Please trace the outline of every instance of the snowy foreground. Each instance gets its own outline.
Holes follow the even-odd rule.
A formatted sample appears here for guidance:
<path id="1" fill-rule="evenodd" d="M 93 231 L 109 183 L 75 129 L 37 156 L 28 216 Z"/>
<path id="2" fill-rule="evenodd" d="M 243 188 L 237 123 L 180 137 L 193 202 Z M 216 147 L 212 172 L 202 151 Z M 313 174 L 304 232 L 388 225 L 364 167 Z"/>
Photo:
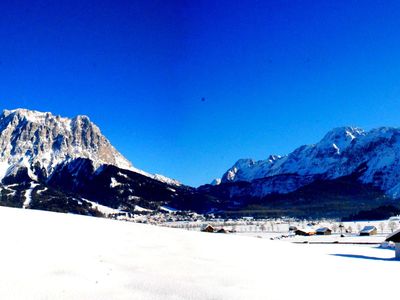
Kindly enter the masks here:
<path id="1" fill-rule="evenodd" d="M 390 287 L 397 286 L 400 263 L 393 260 L 394 251 L 367 246 L 291 244 L 287 242 L 225 234 L 212 234 L 80 216 L 0 207 L 1 246 L 0 251 L 0 299 L 239 299 L 388 299 L 395 295 Z"/>

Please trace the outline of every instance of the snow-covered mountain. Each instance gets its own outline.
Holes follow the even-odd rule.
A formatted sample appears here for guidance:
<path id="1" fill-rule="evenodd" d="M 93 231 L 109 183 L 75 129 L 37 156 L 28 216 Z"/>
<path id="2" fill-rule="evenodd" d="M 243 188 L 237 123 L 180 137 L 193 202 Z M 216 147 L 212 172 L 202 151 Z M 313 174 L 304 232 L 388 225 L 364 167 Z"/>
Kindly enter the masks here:
<path id="1" fill-rule="evenodd" d="M 79 115 L 71 119 L 53 115 L 48 112 L 41 112 L 24 109 L 17 109 L 13 110 L 4 110 L 0 117 L 0 179 L 16 172 L 21 168 L 27 168 L 29 176 L 35 180 L 39 177 L 48 179 L 58 165 L 79 158 L 84 158 L 92 161 L 95 169 L 105 164 L 115 166 L 122 169 L 130 170 L 163 182 L 179 185 L 177 181 L 161 175 L 153 175 L 133 167 L 131 163 L 111 145 L 109 141 L 102 135 L 100 129 L 86 116 Z"/>
<path id="2" fill-rule="evenodd" d="M 193 188 L 182 185 L 177 181 L 158 174 L 151 174 L 133 167 L 131 163 L 111 145 L 107 138 L 103 136 L 99 128 L 85 116 L 78 116 L 71 119 L 53 115 L 47 112 L 41 112 L 23 109 L 4 110 L 0 117 L 0 205 L 26 208 L 30 208 L 95 215 L 101 215 L 97 208 L 101 204 L 113 209 L 119 209 L 133 212 L 136 205 L 146 208 L 156 209 L 162 205 L 180 204 L 184 206 L 198 196 Z"/>
<path id="3" fill-rule="evenodd" d="M 71 160 L 77 158 L 87 158 L 93 161 L 96 166 L 107 164 L 113 165 L 126 169 L 132 168 L 130 162 L 121 155 L 109 142 L 101 133 L 98 127 L 91 122 L 87 116 L 78 116 L 72 119 L 55 116 L 50 113 L 46 113 L 22 109 L 16 109 L 14 110 L 4 110 L 0 117 L 0 159 L 4 176 L 11 169 L 19 165 L 27 167 L 32 175 L 32 179 L 36 179 L 35 171 L 38 167 L 43 170 L 46 177 L 50 175 L 57 165 L 67 160 Z"/>
<path id="4" fill-rule="evenodd" d="M 275 193 L 283 194 L 292 192 L 317 180 L 330 180 L 350 175 L 356 172 L 360 172 L 359 181 L 365 184 L 370 184 L 380 189 L 393 198 L 400 198 L 400 128 L 383 127 L 367 131 L 352 127 L 340 127 L 328 132 L 321 141 L 315 144 L 302 146 L 285 156 L 271 155 L 268 159 L 257 161 L 250 159 L 240 159 L 222 176 L 221 183 L 248 182 L 252 183 L 251 196 L 261 197 Z M 232 190 L 233 194 L 242 192 Z"/>

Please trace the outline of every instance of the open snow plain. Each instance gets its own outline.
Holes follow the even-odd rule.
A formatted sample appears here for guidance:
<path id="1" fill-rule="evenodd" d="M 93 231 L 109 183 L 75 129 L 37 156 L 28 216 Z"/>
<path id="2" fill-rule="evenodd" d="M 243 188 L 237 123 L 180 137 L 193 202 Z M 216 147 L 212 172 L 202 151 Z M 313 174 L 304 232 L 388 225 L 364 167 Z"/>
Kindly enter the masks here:
<path id="1" fill-rule="evenodd" d="M 39 211 L 0 207 L 1 244 L 0 249 L 0 299 L 202 299 L 382 299 L 394 297 L 391 287 L 398 285 L 397 273 L 400 267 L 400 262 L 393 261 L 394 251 L 369 246 L 292 244 L 287 242 L 225 234 L 204 233 L 96 218 Z"/>

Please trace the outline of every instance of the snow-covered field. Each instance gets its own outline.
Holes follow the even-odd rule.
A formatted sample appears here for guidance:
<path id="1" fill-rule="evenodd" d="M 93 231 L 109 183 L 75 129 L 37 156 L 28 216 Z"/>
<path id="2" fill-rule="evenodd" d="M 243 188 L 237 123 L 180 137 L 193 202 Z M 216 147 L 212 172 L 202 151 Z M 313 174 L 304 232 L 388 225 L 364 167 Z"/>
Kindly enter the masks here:
<path id="1" fill-rule="evenodd" d="M 294 244 L 281 241 L 235 235 L 205 233 L 73 215 L 0 207 L 1 244 L 0 249 L 0 299 L 239 299 L 388 299 L 396 296 L 391 288 L 398 285 L 397 275 L 400 263 L 393 260 L 394 251 L 368 246 Z"/>

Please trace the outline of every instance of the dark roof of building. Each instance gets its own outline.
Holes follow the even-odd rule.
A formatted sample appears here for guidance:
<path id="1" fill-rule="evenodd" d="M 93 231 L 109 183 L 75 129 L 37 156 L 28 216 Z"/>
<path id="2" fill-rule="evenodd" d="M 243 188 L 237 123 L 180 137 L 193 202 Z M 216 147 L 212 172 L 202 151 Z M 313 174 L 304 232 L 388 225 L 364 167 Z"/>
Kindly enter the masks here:
<path id="1" fill-rule="evenodd" d="M 322 228 L 318 228 L 316 231 L 316 232 L 320 232 L 331 231 L 331 229 L 327 227 L 320 227 Z"/>
<path id="2" fill-rule="evenodd" d="M 359 232 L 370 232 L 377 229 L 375 226 L 366 226 Z"/>
<path id="3" fill-rule="evenodd" d="M 311 233 L 315 233 L 315 230 L 311 228 L 305 228 L 303 229 L 296 229 L 295 232 L 301 232 L 310 234 Z"/>
<path id="4" fill-rule="evenodd" d="M 400 243 L 400 229 L 387 236 L 387 237 L 385 241 L 389 242 L 390 241 L 394 242 L 395 243 Z"/>

